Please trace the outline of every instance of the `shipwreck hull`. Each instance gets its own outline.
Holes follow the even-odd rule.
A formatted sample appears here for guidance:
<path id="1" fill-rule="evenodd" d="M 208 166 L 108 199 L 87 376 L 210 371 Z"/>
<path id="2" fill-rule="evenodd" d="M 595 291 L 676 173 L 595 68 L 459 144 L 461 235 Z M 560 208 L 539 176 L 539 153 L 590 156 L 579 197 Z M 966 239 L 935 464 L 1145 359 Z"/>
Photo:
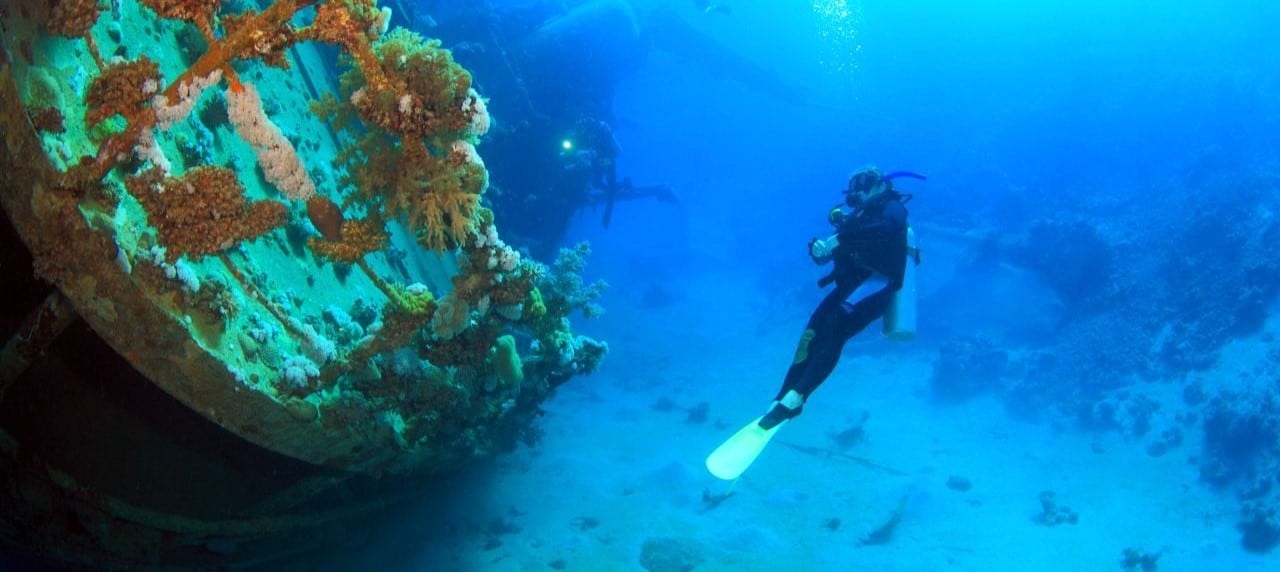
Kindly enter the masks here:
<path id="1" fill-rule="evenodd" d="M 192 332 L 189 325 L 175 318 L 153 292 L 147 292 L 124 270 L 117 257 L 118 247 L 102 229 L 92 229 L 81 211 L 78 198 L 57 188 L 62 175 L 49 161 L 30 122 L 7 60 L 0 69 L 0 132 L 4 133 L 6 149 L 0 160 L 0 202 L 22 240 L 33 255 L 38 275 L 50 281 L 70 302 L 77 314 L 138 371 L 188 407 L 216 424 L 260 446 L 306 462 L 348 470 L 384 471 L 398 453 L 390 429 L 374 418 L 381 412 L 369 410 L 364 420 L 320 416 L 315 406 L 296 398 L 280 399 L 247 388 Z"/>
<path id="2" fill-rule="evenodd" d="M 69 563 L 91 569 L 178 569 L 255 566 L 288 566 L 302 555 L 349 540 L 362 520 L 377 520 L 391 506 L 431 493 L 436 477 L 420 475 L 376 478 L 367 475 L 399 452 L 387 432 L 357 431 L 358 425 L 337 426 L 320 420 L 314 407 L 300 400 L 282 402 L 239 387 L 222 363 L 205 351 L 186 328 L 141 292 L 110 254 L 116 247 L 86 224 L 74 198 L 54 191 L 59 175 L 46 158 L 21 102 L 8 61 L 0 62 L 0 128 L 6 149 L 0 155 L 0 202 L 5 212 L 5 334 L 15 331 L 49 299 L 65 324 L 46 334 L 47 346 L 25 348 L 0 383 L 0 539 L 10 559 L 0 563 L 24 569 L 60 569 Z M 428 473 L 448 472 L 459 464 L 426 462 L 418 468 Z"/>
<path id="3" fill-rule="evenodd" d="M 0 568 L 39 570 L 41 565 L 62 571 L 68 563 L 90 569 L 191 569 L 261 567 L 265 569 L 302 569 L 309 555 L 324 548 L 349 547 L 360 539 L 357 532 L 385 517 L 390 509 L 443 489 L 435 477 L 372 478 L 311 465 L 259 448 L 191 411 L 134 370 L 82 322 L 72 324 L 23 375 L 13 381 L 0 408 L 0 549 Z"/>
<path id="4" fill-rule="evenodd" d="M 42 558 L 95 566 L 205 567 L 275 562 L 348 535 L 357 523 L 426 493 L 455 470 L 534 438 L 539 403 L 568 378 L 593 371 L 607 347 L 569 331 L 568 313 L 588 309 L 593 294 L 578 277 L 586 247 L 567 253 L 550 269 L 522 257 L 498 238 L 497 223 L 481 201 L 488 175 L 473 145 L 489 126 L 484 103 L 446 49 L 418 35 L 387 31 L 373 1 L 278 0 L 234 15 L 218 11 L 161 16 L 134 0 L 101 5 L 67 0 L 52 10 L 47 2 L 0 0 L 4 38 L 0 58 L 0 204 L 7 218 L 5 250 L 15 295 L 5 301 L 5 345 L 0 363 L 0 508 L 4 542 Z M 354 56 L 339 89 L 314 43 L 329 43 Z M 153 37 L 141 56 L 122 37 Z M 119 57 L 106 64 L 99 49 Z"/>

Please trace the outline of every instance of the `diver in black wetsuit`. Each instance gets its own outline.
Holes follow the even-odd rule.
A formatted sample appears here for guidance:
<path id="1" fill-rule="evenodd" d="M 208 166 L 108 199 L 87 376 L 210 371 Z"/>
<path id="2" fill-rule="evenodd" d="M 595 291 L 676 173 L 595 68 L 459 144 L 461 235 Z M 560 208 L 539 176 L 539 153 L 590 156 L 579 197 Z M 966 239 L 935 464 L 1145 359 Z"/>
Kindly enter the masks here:
<path id="1" fill-rule="evenodd" d="M 675 203 L 677 199 L 672 189 L 666 185 L 635 186 L 628 176 L 619 181 L 617 170 L 617 161 L 621 151 L 609 123 L 589 116 L 578 121 L 573 132 L 573 137 L 562 142 L 565 176 L 570 185 L 577 184 L 586 176 L 582 182 L 589 181 L 589 187 L 571 193 L 577 208 L 604 205 L 603 226 L 608 229 L 616 202 L 652 197 L 662 202 Z M 591 192 L 592 188 L 600 192 Z"/>
<path id="2" fill-rule="evenodd" d="M 591 183 L 596 189 L 605 190 L 616 188 L 618 184 L 617 171 L 617 159 L 620 152 L 620 147 L 610 126 L 604 120 L 589 117 L 579 120 L 574 130 L 579 148 L 579 153 L 588 154 L 586 159 L 591 173 Z"/>
<path id="3" fill-rule="evenodd" d="M 759 421 L 760 427 L 767 430 L 800 414 L 805 400 L 830 375 L 837 363 L 845 343 L 876 319 L 884 315 L 896 292 L 901 288 L 908 258 L 908 213 L 904 205 L 911 197 L 894 191 L 892 179 L 898 176 L 924 177 L 910 173 L 896 173 L 886 176 L 874 169 L 866 169 L 852 176 L 845 192 L 845 202 L 853 211 L 847 215 L 839 208 L 832 210 L 831 219 L 837 233 L 826 239 L 813 239 L 809 245 L 809 254 L 818 265 L 834 262 L 833 272 L 818 282 L 820 287 L 835 282 L 835 290 L 828 294 L 813 313 L 801 338 L 792 364 L 770 410 Z M 847 300 L 863 283 L 877 276 L 886 282 L 879 290 L 853 303 Z"/>

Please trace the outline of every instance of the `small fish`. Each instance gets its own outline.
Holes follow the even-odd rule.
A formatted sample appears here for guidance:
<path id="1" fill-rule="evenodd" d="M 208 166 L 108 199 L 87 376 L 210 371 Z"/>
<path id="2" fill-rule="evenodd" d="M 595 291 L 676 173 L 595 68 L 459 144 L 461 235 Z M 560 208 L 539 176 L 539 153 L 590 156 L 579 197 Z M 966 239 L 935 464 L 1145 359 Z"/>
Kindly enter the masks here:
<path id="1" fill-rule="evenodd" d="M 724 493 L 712 493 L 709 489 L 704 489 L 702 493 L 702 500 L 704 504 L 701 512 L 705 513 L 718 507 L 725 501 L 734 495 L 731 485 L 729 490 Z"/>
<path id="2" fill-rule="evenodd" d="M 883 545 L 888 543 L 892 540 L 895 529 L 901 522 L 907 506 L 909 495 L 903 495 L 899 500 L 896 507 L 889 515 L 885 521 L 875 529 L 865 535 L 859 540 L 860 544 L 864 546 L 873 545 Z"/>

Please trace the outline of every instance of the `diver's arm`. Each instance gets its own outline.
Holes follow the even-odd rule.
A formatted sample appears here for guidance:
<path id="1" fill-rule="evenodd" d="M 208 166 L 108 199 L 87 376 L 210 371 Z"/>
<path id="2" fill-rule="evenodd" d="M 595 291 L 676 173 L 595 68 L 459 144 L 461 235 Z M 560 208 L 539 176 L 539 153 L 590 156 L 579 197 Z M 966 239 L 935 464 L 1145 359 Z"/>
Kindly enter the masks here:
<path id="1" fill-rule="evenodd" d="M 840 245 L 838 235 L 834 234 L 825 239 L 812 238 L 809 244 L 809 253 L 814 262 L 820 265 L 828 263 L 832 260 L 832 252 Z"/>

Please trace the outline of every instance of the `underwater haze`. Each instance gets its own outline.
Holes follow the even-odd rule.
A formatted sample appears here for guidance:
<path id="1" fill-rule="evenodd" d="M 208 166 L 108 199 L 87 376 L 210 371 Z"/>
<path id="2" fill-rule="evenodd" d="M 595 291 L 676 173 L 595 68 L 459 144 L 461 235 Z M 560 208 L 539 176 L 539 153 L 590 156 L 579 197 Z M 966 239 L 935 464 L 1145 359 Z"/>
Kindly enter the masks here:
<path id="1" fill-rule="evenodd" d="M 344 523 L 338 539 L 297 528 L 325 550 L 293 555 L 284 529 L 209 542 L 116 531 L 62 516 L 30 536 L 73 548 L 105 539 L 139 563 L 174 555 L 241 569 L 422 571 L 1280 571 L 1280 42 L 1280 1 L 969 0 L 376 0 L 296 1 L 242 0 L 67 2 L 4 11 L 4 55 L 50 103 L 38 136 L 25 115 L 10 139 L 38 137 L 65 187 L 12 181 L 74 214 L 64 228 L 102 233 L 83 263 L 130 286 L 109 294 L 75 266 L 35 249 L 39 274 L 76 300 L 90 326 L 183 406 L 295 466 L 392 487 L 438 471 L 431 485 L 363 504 L 392 507 L 374 522 L 341 516 L 363 489 L 288 487 L 284 500 Z M 166 466 L 167 484 L 123 477 L 112 484 L 241 518 L 235 505 L 192 493 Z M 274 483 L 292 475 L 220 448 L 210 464 L 268 473 Z M 214 473 L 255 501 L 269 492 L 231 470 Z M 170 340 L 132 316 L 153 314 L 179 333 Z M 56 38 L 47 28 L 82 15 L 85 29 Z M 34 216 L 53 208 L 35 199 L 4 201 Z M 71 501 L 95 502 L 95 490 L 59 484 Z M 43 416 L 12 397 L 3 415 Z M 64 437 L 95 463 L 94 439 Z M 158 300 L 174 305 L 168 313 L 132 311 Z M 185 441 L 175 438 L 173 458 L 188 459 Z"/>
<path id="2" fill-rule="evenodd" d="M 1280 563 L 1280 327 L 1280 253 L 1280 46 L 1271 40 L 1280 5 L 1271 2 L 933 1 L 674 1 L 565 3 L 538 12 L 535 3 L 489 3 L 499 14 L 528 15 L 605 9 L 627 13 L 637 37 L 611 29 L 582 32 L 574 50 L 610 67 L 605 110 L 619 144 L 618 172 L 638 182 L 670 184 L 679 200 L 620 202 L 605 229 L 598 206 L 577 211 L 560 245 L 591 241 L 589 278 L 607 280 L 603 316 L 580 327 L 611 345 L 600 372 L 562 387 L 541 421 L 546 436 L 534 447 L 501 459 L 441 516 L 387 534 L 419 548 L 383 564 L 406 569 L 541 570 L 1271 570 Z M 888 341 L 876 322 L 847 344 L 833 373 L 742 478 L 730 485 L 709 475 L 702 462 L 711 449 L 770 407 L 808 319 L 827 291 L 815 284 L 830 269 L 811 262 L 805 245 L 832 232 L 826 218 L 855 171 L 867 166 L 926 174 L 929 180 L 898 179 L 920 247 L 917 337 L 911 342 Z"/>

